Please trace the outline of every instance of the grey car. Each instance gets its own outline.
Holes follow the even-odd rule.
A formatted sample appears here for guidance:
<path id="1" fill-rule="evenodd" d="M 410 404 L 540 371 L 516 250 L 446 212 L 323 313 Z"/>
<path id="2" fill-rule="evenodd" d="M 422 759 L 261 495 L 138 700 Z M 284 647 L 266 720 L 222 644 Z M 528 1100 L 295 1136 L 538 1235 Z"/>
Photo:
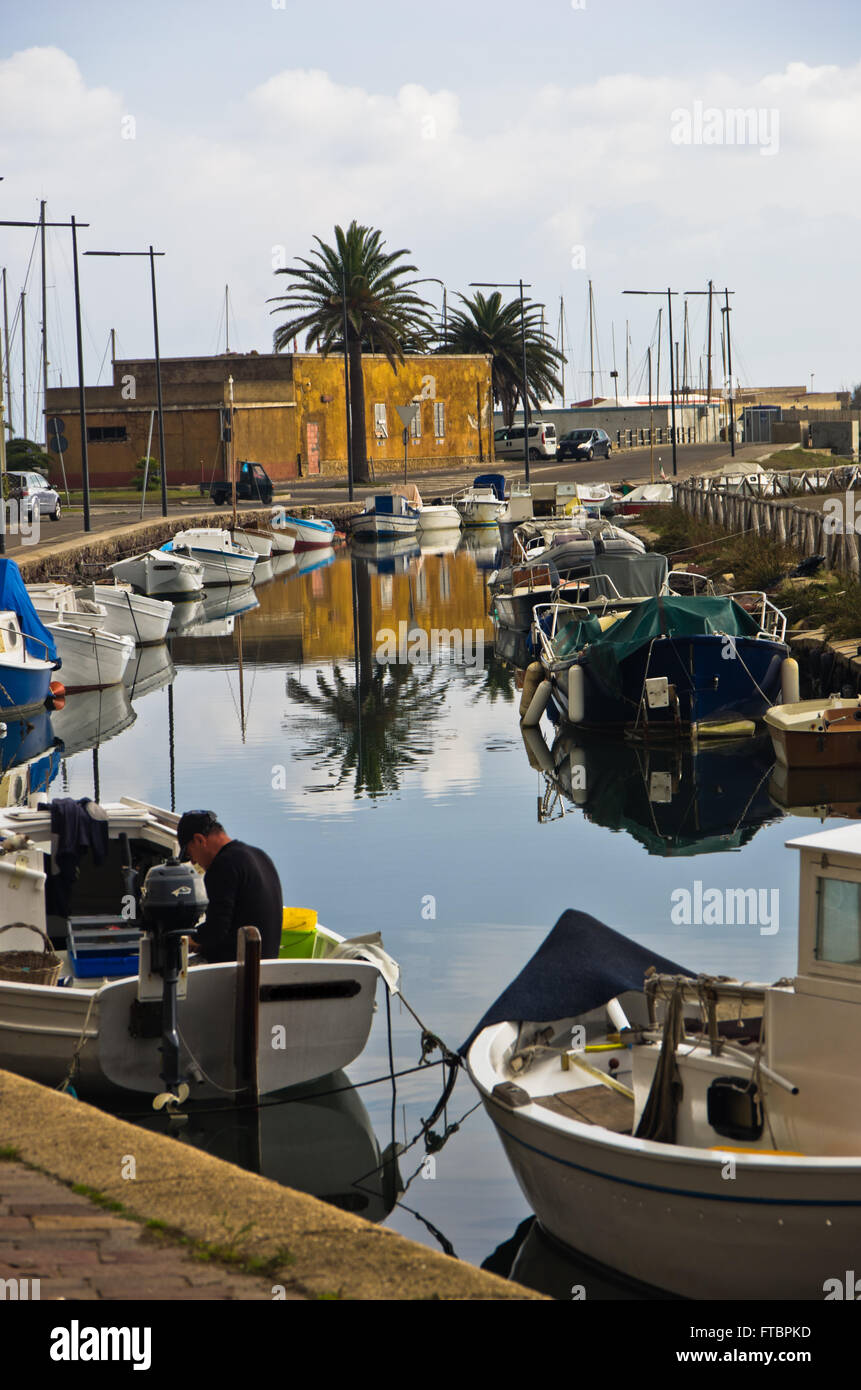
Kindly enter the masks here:
<path id="1" fill-rule="evenodd" d="M 555 424 L 538 421 L 529 424 L 529 458 L 534 461 L 543 458 L 555 458 L 557 445 Z M 496 458 L 519 460 L 524 457 L 524 431 L 523 426 L 496 429 L 494 437 L 494 449 Z"/>
<path id="2" fill-rule="evenodd" d="M 61 508 L 59 495 L 50 485 L 43 475 L 33 472 L 8 472 L 7 476 L 9 485 L 9 500 L 18 503 L 19 515 L 31 520 L 44 515 L 54 521 L 60 520 Z"/>

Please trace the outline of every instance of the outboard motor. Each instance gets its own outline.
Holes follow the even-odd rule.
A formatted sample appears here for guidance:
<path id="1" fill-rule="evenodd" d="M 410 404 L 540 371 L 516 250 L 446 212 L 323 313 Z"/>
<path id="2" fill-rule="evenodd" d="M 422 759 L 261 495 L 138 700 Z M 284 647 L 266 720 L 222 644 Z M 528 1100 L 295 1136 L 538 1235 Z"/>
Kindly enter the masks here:
<path id="1" fill-rule="evenodd" d="M 161 1075 L 169 1091 L 177 1096 L 180 1081 L 179 1066 L 180 1043 L 177 1024 L 177 984 L 182 968 L 182 936 L 192 933 L 208 903 L 203 877 L 189 864 L 173 859 L 150 869 L 145 878 L 141 900 L 144 930 L 151 940 L 151 969 L 163 978 L 162 1009 L 162 1042 L 163 1068 Z"/>

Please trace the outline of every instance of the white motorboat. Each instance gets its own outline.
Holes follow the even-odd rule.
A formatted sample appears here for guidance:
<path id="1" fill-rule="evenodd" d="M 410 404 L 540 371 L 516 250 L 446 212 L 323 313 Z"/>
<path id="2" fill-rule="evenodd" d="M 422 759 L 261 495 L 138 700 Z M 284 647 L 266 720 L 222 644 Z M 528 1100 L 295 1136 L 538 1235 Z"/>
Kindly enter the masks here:
<path id="1" fill-rule="evenodd" d="M 129 636 L 140 646 L 163 644 L 166 637 L 173 611 L 173 603 L 133 593 L 129 584 L 90 584 L 81 586 L 75 591 L 78 599 L 99 606 L 104 612 L 104 619 L 100 625 L 105 630 L 119 636 Z"/>
<path id="2" fill-rule="evenodd" d="M 252 583 L 257 556 L 252 550 L 234 543 L 228 531 L 217 528 L 192 528 L 175 533 L 174 539 L 162 548 L 171 554 L 185 556 L 201 564 L 205 586 L 214 586 Z"/>
<path id="3" fill-rule="evenodd" d="M 0 1067 L 50 1086 L 69 1084 L 83 1097 L 138 1092 L 182 1101 L 190 1086 L 193 1100 L 211 1101 L 244 1094 L 252 1098 L 315 1079 L 347 1065 L 362 1051 L 370 1031 L 378 975 L 396 992 L 398 969 L 373 937 L 349 942 L 322 926 L 294 935 L 290 957 L 263 960 L 258 966 L 236 962 L 188 965 L 188 938 L 206 905 L 202 879 L 191 866 L 166 862 L 177 852 L 175 814 L 128 799 L 100 807 L 107 823 L 108 855 L 99 867 L 86 859 L 75 887 L 76 916 L 65 919 L 45 914 L 46 859 L 52 844 L 52 808 L 0 810 L 0 921 L 12 927 L 0 937 L 0 951 L 37 951 L 47 932 L 55 943 L 67 935 L 58 984 L 34 984 L 0 978 Z M 140 892 L 131 865 L 149 870 Z M 175 1009 L 175 1029 L 164 1022 Z"/>
<path id="4" fill-rule="evenodd" d="M 66 692 L 91 690 L 113 685 L 121 681 L 126 668 L 135 651 L 135 642 L 129 637 L 119 637 L 102 629 L 82 625 L 75 616 L 59 613 L 56 621 L 46 623 L 46 627 L 53 637 L 61 663 L 60 676 Z"/>
<path id="5" fill-rule="evenodd" d="M 452 500 L 464 527 L 497 526 L 506 511 L 507 505 L 504 494 L 504 478 L 500 475 L 482 475 L 475 479 L 472 485 Z M 496 477 L 496 481 L 489 480 Z"/>
<path id="6" fill-rule="evenodd" d="M 420 537 L 426 532 L 444 532 L 459 531 L 461 526 L 460 514 L 452 502 L 437 501 L 429 504 L 423 500 L 415 483 L 406 483 L 392 486 L 391 491 L 393 495 L 399 495 L 413 508 L 418 512 L 418 533 Z"/>
<path id="7" fill-rule="evenodd" d="M 62 619 L 92 630 L 101 629 L 107 630 L 107 608 L 90 597 L 78 594 L 71 585 L 57 582 L 47 582 L 28 585 L 27 591 L 34 608 L 40 619 L 46 625 Z"/>
<path id="8" fill-rule="evenodd" d="M 202 566 L 188 556 L 170 553 L 162 549 L 155 549 L 114 563 L 108 567 L 118 580 L 130 583 L 134 589 L 146 595 L 168 594 L 173 595 L 188 595 L 202 592 L 204 583 Z"/>
<path id="9" fill-rule="evenodd" d="M 292 555 L 296 547 L 296 536 L 293 532 L 271 526 L 269 533 L 271 539 L 273 560 L 283 555 Z"/>
<path id="10" fill-rule="evenodd" d="M 276 507 L 271 514 L 271 523 L 273 530 L 293 537 L 295 551 L 332 547 L 335 539 L 335 526 L 331 521 L 310 517 L 299 517 L 288 514 L 280 507 Z"/>
<path id="11" fill-rule="evenodd" d="M 861 1233 L 861 1065 L 861 828 L 854 824 L 788 842 L 801 856 L 797 975 L 770 985 L 689 973 L 581 913 L 566 912 L 527 967 L 485 1016 L 467 1047 L 469 1071 L 499 1134 L 518 1181 L 544 1229 L 561 1243 L 631 1278 L 683 1297 L 779 1300 L 841 1298 L 847 1270 L 855 1269 Z M 729 890 L 743 919 L 775 932 L 774 905 L 750 904 L 756 890 Z M 519 998 L 538 1019 L 517 1019 Z"/>
<path id="12" fill-rule="evenodd" d="M 419 523 L 419 509 L 410 504 L 401 493 L 393 492 L 386 494 L 378 494 L 368 499 L 362 512 L 349 518 L 347 522 L 347 529 L 351 539 L 366 541 L 395 541 L 415 537 Z"/>

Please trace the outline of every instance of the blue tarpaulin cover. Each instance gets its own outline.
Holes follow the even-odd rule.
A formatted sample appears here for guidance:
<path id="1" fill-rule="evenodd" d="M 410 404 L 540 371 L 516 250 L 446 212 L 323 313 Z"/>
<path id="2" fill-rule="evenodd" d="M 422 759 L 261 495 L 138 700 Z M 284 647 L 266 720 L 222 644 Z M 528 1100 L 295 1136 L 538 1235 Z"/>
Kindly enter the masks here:
<path id="1" fill-rule="evenodd" d="M 544 1023 L 574 1017 L 605 1004 L 611 999 L 628 990 L 642 990 L 646 972 L 651 965 L 660 973 L 690 975 L 686 968 L 633 941 L 584 912 L 568 909 L 560 917 L 550 933 L 520 973 L 487 1011 L 458 1051 L 464 1056 L 480 1032 L 492 1025 L 507 1021 Z"/>
<path id="2" fill-rule="evenodd" d="M 53 637 L 38 617 L 27 590 L 17 564 L 10 558 L 0 556 L 0 610 L 14 611 L 18 617 L 21 629 L 26 639 L 25 643 L 27 652 L 38 659 L 54 661 L 58 658 Z"/>

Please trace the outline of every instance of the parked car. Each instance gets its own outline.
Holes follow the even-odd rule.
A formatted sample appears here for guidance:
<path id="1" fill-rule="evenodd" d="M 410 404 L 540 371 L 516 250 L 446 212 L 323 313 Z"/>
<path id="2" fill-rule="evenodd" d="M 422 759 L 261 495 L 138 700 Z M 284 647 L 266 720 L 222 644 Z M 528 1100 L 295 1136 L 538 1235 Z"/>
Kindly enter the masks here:
<path id="1" fill-rule="evenodd" d="M 273 495 L 273 484 L 262 465 L 245 460 L 240 466 L 239 475 L 236 487 L 237 500 L 257 501 L 265 505 L 271 503 Z M 224 480 L 213 482 L 210 492 L 211 500 L 217 505 L 222 505 L 232 500 L 231 482 Z"/>
<path id="2" fill-rule="evenodd" d="M 558 447 L 557 456 L 560 460 L 567 459 L 583 459 L 590 460 L 595 456 L 609 458 L 611 451 L 611 442 L 607 433 L 601 429 L 580 428 L 570 431 L 561 437 Z"/>
<path id="3" fill-rule="evenodd" d="M 557 453 L 557 444 L 555 424 L 536 421 L 528 426 L 529 458 L 534 461 L 543 458 L 555 458 Z M 518 460 L 523 458 L 524 448 L 524 430 L 522 426 L 495 430 L 494 443 L 496 458 Z"/>
<path id="4" fill-rule="evenodd" d="M 13 472 L 6 473 L 9 487 L 9 501 L 14 500 L 18 505 L 19 515 L 30 520 L 40 516 L 45 516 L 54 521 L 60 520 L 61 508 L 59 495 L 50 485 L 43 475 L 31 472 Z"/>

